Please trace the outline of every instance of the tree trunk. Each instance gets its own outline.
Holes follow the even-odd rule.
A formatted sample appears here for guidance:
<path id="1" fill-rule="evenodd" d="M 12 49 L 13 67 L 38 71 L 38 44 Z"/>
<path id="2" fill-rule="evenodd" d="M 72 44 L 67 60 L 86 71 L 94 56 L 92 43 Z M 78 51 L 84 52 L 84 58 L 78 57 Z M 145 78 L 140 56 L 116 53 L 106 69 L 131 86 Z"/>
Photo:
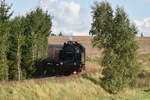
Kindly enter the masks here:
<path id="1" fill-rule="evenodd" d="M 18 72 L 17 79 L 20 80 L 21 80 L 21 49 L 20 51 L 21 47 L 21 42 L 20 37 L 21 39 L 20 34 L 17 41 L 18 46 L 17 47 L 17 74 Z"/>

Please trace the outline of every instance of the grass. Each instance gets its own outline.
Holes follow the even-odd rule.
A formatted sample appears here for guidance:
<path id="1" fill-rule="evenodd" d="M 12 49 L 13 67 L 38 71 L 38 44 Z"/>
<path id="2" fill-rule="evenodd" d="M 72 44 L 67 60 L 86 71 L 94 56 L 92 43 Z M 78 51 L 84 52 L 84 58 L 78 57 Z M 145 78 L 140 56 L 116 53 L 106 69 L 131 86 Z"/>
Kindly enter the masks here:
<path id="1" fill-rule="evenodd" d="M 63 81 L 56 81 L 52 80 L 41 82 L 43 81 L 36 83 L 38 82 L 33 81 L 27 82 L 29 81 L 23 82 L 18 82 L 2 83 L 0 85 L 0 100 L 149 100 L 150 96 L 150 90 L 149 92 L 148 88 L 138 89 L 140 88 L 132 89 L 124 89 L 123 91 L 116 95 L 112 95 L 103 90 L 99 84 L 98 85 L 99 78 L 99 74 L 89 74 L 85 76 L 70 78 L 62 82 Z"/>
<path id="2" fill-rule="evenodd" d="M 103 89 L 100 85 L 99 83 L 99 79 L 101 75 L 97 73 L 89 73 L 82 76 L 77 76 L 69 78 L 54 80 L 49 80 L 37 81 L 33 80 L 20 82 L 0 82 L 0 100 L 149 100 L 150 98 L 150 75 L 149 77 L 150 69 L 149 65 L 150 61 L 150 54 L 144 54 L 139 56 L 139 62 L 142 70 L 141 75 L 143 75 L 143 76 L 136 79 L 136 83 L 134 87 L 130 88 L 126 88 L 122 91 L 115 95 L 110 94 Z M 96 68 L 96 67 L 99 63 L 98 64 L 98 60 L 94 59 L 87 58 L 87 63 L 95 65 L 92 67 Z"/>
<path id="3" fill-rule="evenodd" d="M 141 54 L 140 56 L 139 54 L 138 60 L 140 64 L 142 70 L 150 72 L 150 54 Z"/>
<path id="4" fill-rule="evenodd" d="M 149 87 L 150 90 L 150 54 L 142 54 L 138 56 L 138 60 L 140 68 L 140 71 L 138 75 L 140 77 L 136 78 L 136 82 L 135 87 L 142 88 Z"/>

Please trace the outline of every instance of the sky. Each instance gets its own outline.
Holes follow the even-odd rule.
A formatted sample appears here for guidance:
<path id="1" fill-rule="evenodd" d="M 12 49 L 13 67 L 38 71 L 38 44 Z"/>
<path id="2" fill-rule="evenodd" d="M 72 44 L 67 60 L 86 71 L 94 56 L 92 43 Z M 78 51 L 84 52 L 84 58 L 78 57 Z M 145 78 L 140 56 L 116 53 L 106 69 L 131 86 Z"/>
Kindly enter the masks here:
<path id="1" fill-rule="evenodd" d="M 10 0 L 6 0 L 8 4 L 12 4 L 12 8 L 14 12 L 13 18 L 15 16 L 20 16 L 24 15 L 32 10 L 33 10 L 38 7 L 41 7 L 44 11 L 48 11 L 48 12 L 52 17 L 53 26 L 52 28 L 52 32 L 57 34 L 61 32 L 64 34 L 78 35 L 81 36 L 89 35 L 89 31 L 91 27 L 92 18 L 91 7 L 94 3 L 96 1 L 100 2 L 104 0 Z M 106 0 L 104 1 L 109 1 L 115 11 L 116 6 L 120 6 L 124 8 L 132 22 L 134 22 L 137 27 L 139 31 L 139 36 L 142 32 L 144 35 L 145 36 L 150 36 L 150 0 Z"/>

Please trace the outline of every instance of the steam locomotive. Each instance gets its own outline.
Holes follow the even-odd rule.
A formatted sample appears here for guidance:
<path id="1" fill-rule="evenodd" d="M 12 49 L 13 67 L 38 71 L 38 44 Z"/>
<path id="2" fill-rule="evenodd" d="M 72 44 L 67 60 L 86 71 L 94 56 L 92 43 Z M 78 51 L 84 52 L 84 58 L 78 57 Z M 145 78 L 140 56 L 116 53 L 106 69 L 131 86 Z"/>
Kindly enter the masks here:
<path id="1" fill-rule="evenodd" d="M 55 74 L 59 74 L 63 73 L 68 74 L 82 72 L 80 71 L 85 70 L 85 48 L 79 43 L 75 41 L 69 41 L 67 42 L 62 45 L 49 45 L 48 48 L 48 56 L 50 56 L 46 59 L 45 64 L 46 64 L 45 66 L 47 70 L 46 69 L 46 74 L 52 73 Z"/>

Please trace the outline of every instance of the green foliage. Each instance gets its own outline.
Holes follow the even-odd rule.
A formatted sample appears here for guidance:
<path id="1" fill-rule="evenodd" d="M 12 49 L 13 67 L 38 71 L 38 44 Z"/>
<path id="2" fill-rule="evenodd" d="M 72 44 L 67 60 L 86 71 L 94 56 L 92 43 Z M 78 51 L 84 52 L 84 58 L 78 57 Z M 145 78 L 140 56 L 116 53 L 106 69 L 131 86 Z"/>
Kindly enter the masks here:
<path id="1" fill-rule="evenodd" d="M 25 43 L 24 28 L 24 18 L 22 17 L 18 17 L 14 18 L 11 22 L 11 30 L 9 34 L 9 41 L 11 44 L 9 47 L 8 59 L 9 61 L 9 79 L 15 80 L 19 80 L 23 78 L 22 71 L 23 68 L 21 68 L 22 53 L 21 49 L 22 51 L 22 47 Z"/>
<path id="2" fill-rule="evenodd" d="M 33 77 L 33 76 L 37 69 L 36 64 L 38 62 L 41 60 L 45 59 L 47 56 L 47 47 L 48 43 L 47 38 L 51 32 L 51 25 L 52 27 L 51 16 L 46 12 L 42 11 L 42 9 L 38 8 L 37 9 L 32 11 L 26 15 L 27 16 L 21 17 L 21 16 L 10 19 L 13 13 L 11 11 L 11 7 L 6 4 L 5 0 L 1 0 L 0 3 L 0 80 L 5 80 L 9 79 L 14 80 L 19 80 Z"/>
<path id="3" fill-rule="evenodd" d="M 107 48 L 111 46 L 110 42 L 112 29 L 113 27 L 112 28 L 113 18 L 113 14 L 112 14 L 113 12 L 111 7 L 109 3 L 101 2 L 103 3 L 97 3 L 96 1 L 95 6 L 92 7 L 93 19 L 92 27 L 90 31 L 90 34 L 95 35 L 96 35 L 93 40 L 93 46 L 95 46 L 99 48 Z"/>
<path id="4" fill-rule="evenodd" d="M 35 71 L 36 71 L 36 67 L 35 64 L 39 59 L 43 59 L 47 57 L 47 44 L 48 46 L 47 37 L 48 37 L 50 32 L 51 32 L 51 24 L 52 26 L 51 18 L 48 14 L 47 12 L 43 12 L 42 9 L 38 8 L 37 9 L 28 13 L 25 19 L 25 42 L 26 44 L 22 47 L 25 48 L 21 50 L 23 50 L 23 61 L 22 66 L 24 66 L 26 68 L 27 72 L 27 77 L 32 77 Z"/>
<path id="5" fill-rule="evenodd" d="M 63 36 L 62 31 L 61 33 L 60 31 L 59 36 Z"/>
<path id="6" fill-rule="evenodd" d="M 102 73 L 104 76 L 102 79 L 102 84 L 105 89 L 111 93 L 116 93 L 123 89 L 126 86 L 134 79 L 137 73 L 139 68 L 138 68 L 136 59 L 137 57 L 136 51 L 138 47 L 136 40 L 135 42 L 135 37 L 137 33 L 136 27 L 132 24 L 130 22 L 127 15 L 122 8 L 118 7 L 116 10 L 114 15 L 113 16 L 113 11 L 110 4 L 107 2 L 103 2 L 99 3 L 96 3 L 94 7 L 91 9 L 93 9 L 92 14 L 93 12 L 93 20 L 92 27 L 90 33 L 93 35 L 95 35 L 92 41 L 93 45 L 101 49 L 103 49 L 103 54 L 102 65 L 104 68 Z"/>
<path id="7" fill-rule="evenodd" d="M 56 34 L 52 33 L 51 36 L 56 36 Z"/>
<path id="8" fill-rule="evenodd" d="M 9 24 L 9 20 L 12 14 L 12 12 L 10 12 L 10 8 L 12 8 L 6 4 L 5 1 L 6 0 L 1 0 L 0 3 L 0 80 L 7 80 L 8 78 L 8 62 L 7 58 L 8 46 L 9 46 L 8 39 L 9 29 L 10 31 L 9 26 L 10 26 Z"/>

